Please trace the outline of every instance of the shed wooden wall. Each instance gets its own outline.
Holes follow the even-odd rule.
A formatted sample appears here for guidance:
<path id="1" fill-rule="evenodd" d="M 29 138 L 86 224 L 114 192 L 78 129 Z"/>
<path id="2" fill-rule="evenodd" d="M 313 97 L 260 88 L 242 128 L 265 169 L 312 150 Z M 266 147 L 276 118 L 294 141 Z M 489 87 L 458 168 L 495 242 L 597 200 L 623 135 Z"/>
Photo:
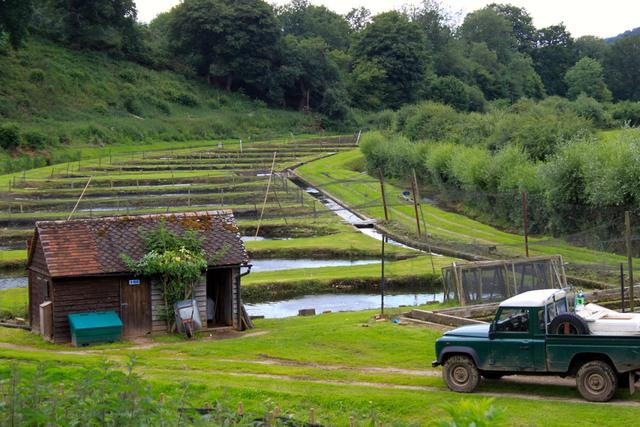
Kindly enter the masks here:
<path id="1" fill-rule="evenodd" d="M 151 294 L 152 318 L 152 332 L 166 332 L 167 328 L 165 306 L 162 294 L 161 284 L 156 280 L 152 281 Z M 194 286 L 194 298 L 196 299 L 201 320 L 206 328 L 207 315 L 206 314 L 206 277 L 204 274 L 200 279 L 199 283 Z"/>
<path id="2" fill-rule="evenodd" d="M 31 244 L 36 246 L 35 247 L 29 267 L 28 281 L 29 307 L 29 319 L 33 330 L 38 332 L 40 328 L 39 309 L 39 305 L 45 301 L 43 293 L 44 287 L 49 277 L 47 265 L 42 246 L 37 236 Z M 50 294 L 48 299 L 51 299 L 51 289 L 49 289 Z"/>
<path id="3" fill-rule="evenodd" d="M 53 295 L 54 343 L 67 342 L 71 340 L 68 318 L 68 314 L 80 312 L 113 310 L 120 315 L 120 286 L 119 277 L 98 278 L 57 279 L 53 281 Z"/>

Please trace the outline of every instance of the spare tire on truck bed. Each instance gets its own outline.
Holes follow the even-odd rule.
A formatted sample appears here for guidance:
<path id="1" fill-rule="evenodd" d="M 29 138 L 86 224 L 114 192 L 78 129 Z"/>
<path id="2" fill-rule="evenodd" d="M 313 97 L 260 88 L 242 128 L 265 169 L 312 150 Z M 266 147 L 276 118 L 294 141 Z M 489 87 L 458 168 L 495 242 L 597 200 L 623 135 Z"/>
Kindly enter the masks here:
<path id="1" fill-rule="evenodd" d="M 563 313 L 556 316 L 550 323 L 548 331 L 551 334 L 555 334 L 566 335 L 570 334 L 579 335 L 588 335 L 589 331 L 588 326 L 584 319 L 572 313 Z"/>

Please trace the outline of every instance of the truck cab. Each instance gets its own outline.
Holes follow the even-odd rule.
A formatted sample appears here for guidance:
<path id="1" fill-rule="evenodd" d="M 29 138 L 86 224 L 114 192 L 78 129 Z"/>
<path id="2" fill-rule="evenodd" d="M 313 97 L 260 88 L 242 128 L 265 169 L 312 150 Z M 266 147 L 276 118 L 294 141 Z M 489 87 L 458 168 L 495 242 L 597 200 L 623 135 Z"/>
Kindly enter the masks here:
<path id="1" fill-rule="evenodd" d="M 640 367 L 640 336 L 624 337 L 590 336 L 584 321 L 569 312 L 566 291 L 557 289 L 542 289 L 523 293 L 508 299 L 499 304 L 494 320 L 489 324 L 464 326 L 447 332 L 435 342 L 437 359 L 432 366 L 443 366 L 443 377 L 449 388 L 459 392 L 471 392 L 476 388 L 481 377 L 488 379 L 497 379 L 505 375 L 547 375 L 576 376 L 578 388 L 584 398 L 593 401 L 605 401 L 611 399 L 617 387 L 619 378 L 629 378 L 631 386 L 635 384 L 636 372 Z"/>

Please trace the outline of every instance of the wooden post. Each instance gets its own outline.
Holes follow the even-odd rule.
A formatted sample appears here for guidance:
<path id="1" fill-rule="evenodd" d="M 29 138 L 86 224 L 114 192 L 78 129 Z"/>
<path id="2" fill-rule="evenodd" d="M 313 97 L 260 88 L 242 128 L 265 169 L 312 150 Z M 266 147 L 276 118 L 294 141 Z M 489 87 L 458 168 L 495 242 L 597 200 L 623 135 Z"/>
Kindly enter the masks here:
<path id="1" fill-rule="evenodd" d="M 316 419 L 315 410 L 316 409 L 312 408 L 310 410 L 310 424 L 316 424 Z"/>
<path id="2" fill-rule="evenodd" d="M 421 230 L 419 214 L 418 207 L 418 203 L 417 184 L 415 170 L 412 170 L 412 192 L 414 204 L 414 208 L 417 228 L 417 237 L 420 238 L 421 236 Z"/>
<path id="3" fill-rule="evenodd" d="M 625 311 L 625 305 L 624 296 L 625 292 L 624 287 L 625 283 L 624 274 L 624 265 L 622 262 L 620 265 L 620 275 L 621 295 L 621 312 L 624 313 Z"/>
<path id="4" fill-rule="evenodd" d="M 628 262 L 628 272 L 630 288 L 629 295 L 630 307 L 630 311 L 634 313 L 634 307 L 635 303 L 634 298 L 634 290 L 633 267 L 633 255 L 632 251 L 631 228 L 631 222 L 630 211 L 625 211 L 625 234 L 626 246 Z"/>
<path id="5" fill-rule="evenodd" d="M 269 192 L 272 179 L 273 173 L 275 166 L 276 157 L 277 153 L 275 152 L 274 151 L 273 158 L 270 173 L 264 199 L 263 204 L 258 223 L 256 230 L 255 237 L 257 237 L 259 232 L 260 227 L 264 212 Z"/>
<path id="6" fill-rule="evenodd" d="M 85 186 L 72 211 L 69 215 L 67 219 L 67 221 L 71 219 L 72 216 L 75 212 L 88 187 L 91 181 L 92 177 L 93 176 L 90 176 Z M 90 216 L 92 216 L 92 212 L 90 209 Z"/>
<path id="7" fill-rule="evenodd" d="M 381 314 L 384 314 L 384 307 L 385 285 L 385 243 L 386 237 L 383 233 L 381 241 L 381 284 L 380 288 L 381 292 Z"/>
<path id="8" fill-rule="evenodd" d="M 525 251 L 526 257 L 529 257 L 528 233 L 528 216 L 527 203 L 526 192 L 523 191 L 521 194 L 522 209 L 523 219 L 524 234 L 525 244 Z"/>
<path id="9" fill-rule="evenodd" d="M 385 221 L 389 221 L 388 209 L 387 204 L 384 185 L 384 177 L 382 169 L 379 169 L 379 178 L 381 190 L 381 195 L 383 204 Z"/>

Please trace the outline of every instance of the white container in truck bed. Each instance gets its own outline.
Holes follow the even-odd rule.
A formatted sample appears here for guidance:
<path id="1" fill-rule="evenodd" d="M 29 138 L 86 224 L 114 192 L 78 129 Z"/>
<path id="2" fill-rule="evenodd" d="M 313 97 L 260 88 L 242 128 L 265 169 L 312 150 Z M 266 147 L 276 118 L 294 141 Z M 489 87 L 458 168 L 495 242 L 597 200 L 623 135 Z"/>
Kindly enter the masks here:
<path id="1" fill-rule="evenodd" d="M 620 313 L 592 303 L 589 303 L 581 310 L 576 311 L 576 314 L 585 320 L 592 335 L 625 336 L 640 335 L 640 313 Z"/>

